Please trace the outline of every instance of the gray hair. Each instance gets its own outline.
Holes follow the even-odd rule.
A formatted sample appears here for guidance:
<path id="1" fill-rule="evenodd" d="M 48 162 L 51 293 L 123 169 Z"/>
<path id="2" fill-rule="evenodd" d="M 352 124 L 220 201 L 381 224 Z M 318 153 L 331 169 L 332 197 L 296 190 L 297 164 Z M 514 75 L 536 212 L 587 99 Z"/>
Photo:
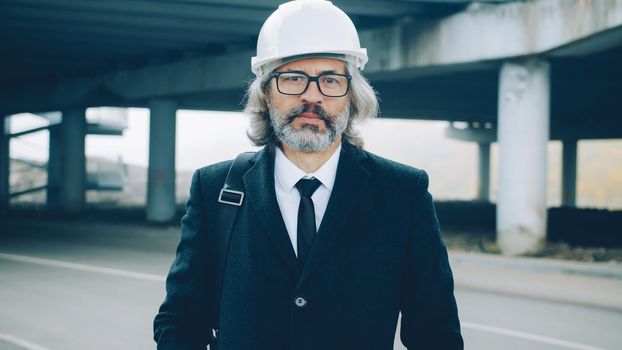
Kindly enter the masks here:
<path id="1" fill-rule="evenodd" d="M 256 146 L 266 146 L 271 149 L 275 148 L 279 141 L 275 133 L 270 120 L 268 101 L 268 88 L 271 82 L 271 71 L 263 75 L 258 76 L 250 83 L 246 95 L 246 99 L 245 112 L 251 114 L 251 122 L 247 135 L 251 142 Z M 346 63 L 346 72 L 352 76 L 352 78 L 348 95 L 350 102 L 350 115 L 348 119 L 348 124 L 342 136 L 343 141 L 346 141 L 361 149 L 364 147 L 364 141 L 357 131 L 353 127 L 353 123 L 376 117 L 378 113 L 378 101 L 376 93 L 367 80 L 354 65 L 350 63 Z"/>

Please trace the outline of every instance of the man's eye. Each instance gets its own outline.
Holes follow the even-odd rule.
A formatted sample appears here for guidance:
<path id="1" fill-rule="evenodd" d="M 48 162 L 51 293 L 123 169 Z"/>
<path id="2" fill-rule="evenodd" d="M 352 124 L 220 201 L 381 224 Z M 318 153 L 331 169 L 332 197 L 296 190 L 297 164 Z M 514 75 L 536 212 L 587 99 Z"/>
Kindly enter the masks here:
<path id="1" fill-rule="evenodd" d="M 285 76 L 285 81 L 290 82 L 297 82 L 303 79 L 303 77 L 301 76 Z"/>
<path id="2" fill-rule="evenodd" d="M 324 76 L 326 77 L 323 77 L 323 83 L 325 84 L 332 85 L 336 85 L 340 83 L 339 80 L 333 77 L 328 76 Z"/>

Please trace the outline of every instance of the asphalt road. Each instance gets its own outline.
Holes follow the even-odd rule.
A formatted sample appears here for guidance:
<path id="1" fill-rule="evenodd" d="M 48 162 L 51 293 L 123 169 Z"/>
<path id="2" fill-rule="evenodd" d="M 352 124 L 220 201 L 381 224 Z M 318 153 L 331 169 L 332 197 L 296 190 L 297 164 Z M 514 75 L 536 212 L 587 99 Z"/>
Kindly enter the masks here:
<path id="1" fill-rule="evenodd" d="M 22 221 L 5 220 L 0 223 L 0 349 L 62 350 L 109 349 L 154 349 L 151 326 L 154 315 L 164 296 L 164 277 L 172 260 L 178 233 L 178 228 L 163 228 L 129 224 L 121 225 L 110 224 Z M 463 327 L 466 349 L 481 350 L 511 350 L 515 349 L 544 350 L 576 349 L 585 350 L 622 350 L 622 311 L 533 298 L 526 298 L 471 289 L 458 289 L 456 293 Z M 404 349 L 399 343 L 395 349 Z"/>

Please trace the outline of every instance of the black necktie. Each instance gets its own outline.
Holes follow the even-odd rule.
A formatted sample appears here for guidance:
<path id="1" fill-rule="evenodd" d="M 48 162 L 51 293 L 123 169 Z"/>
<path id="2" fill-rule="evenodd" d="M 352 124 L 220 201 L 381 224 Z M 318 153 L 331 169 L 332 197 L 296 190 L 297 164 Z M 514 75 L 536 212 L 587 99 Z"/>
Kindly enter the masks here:
<path id="1" fill-rule="evenodd" d="M 322 183 L 318 180 L 314 178 L 312 179 L 302 179 L 297 182 L 296 185 L 301 197 L 298 212 L 297 243 L 298 260 L 301 268 L 303 267 L 316 233 L 316 227 L 314 205 L 311 197 L 313 194 Z"/>

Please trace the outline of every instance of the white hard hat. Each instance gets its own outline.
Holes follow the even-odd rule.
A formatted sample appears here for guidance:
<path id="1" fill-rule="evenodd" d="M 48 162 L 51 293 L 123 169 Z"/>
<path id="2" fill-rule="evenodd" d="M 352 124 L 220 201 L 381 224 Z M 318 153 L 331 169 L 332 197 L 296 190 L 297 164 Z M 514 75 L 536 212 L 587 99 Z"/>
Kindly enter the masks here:
<path id="1" fill-rule="evenodd" d="M 296 59 L 313 56 L 319 56 L 339 58 L 353 63 L 358 68 L 362 70 L 368 60 L 366 48 L 361 48 L 357 31 L 350 18 L 341 10 L 328 1 L 320 0 L 297 0 L 282 4 L 264 23 L 259 34 L 257 45 L 257 55 L 251 58 L 251 70 L 257 75 L 263 74 L 292 59 Z"/>

